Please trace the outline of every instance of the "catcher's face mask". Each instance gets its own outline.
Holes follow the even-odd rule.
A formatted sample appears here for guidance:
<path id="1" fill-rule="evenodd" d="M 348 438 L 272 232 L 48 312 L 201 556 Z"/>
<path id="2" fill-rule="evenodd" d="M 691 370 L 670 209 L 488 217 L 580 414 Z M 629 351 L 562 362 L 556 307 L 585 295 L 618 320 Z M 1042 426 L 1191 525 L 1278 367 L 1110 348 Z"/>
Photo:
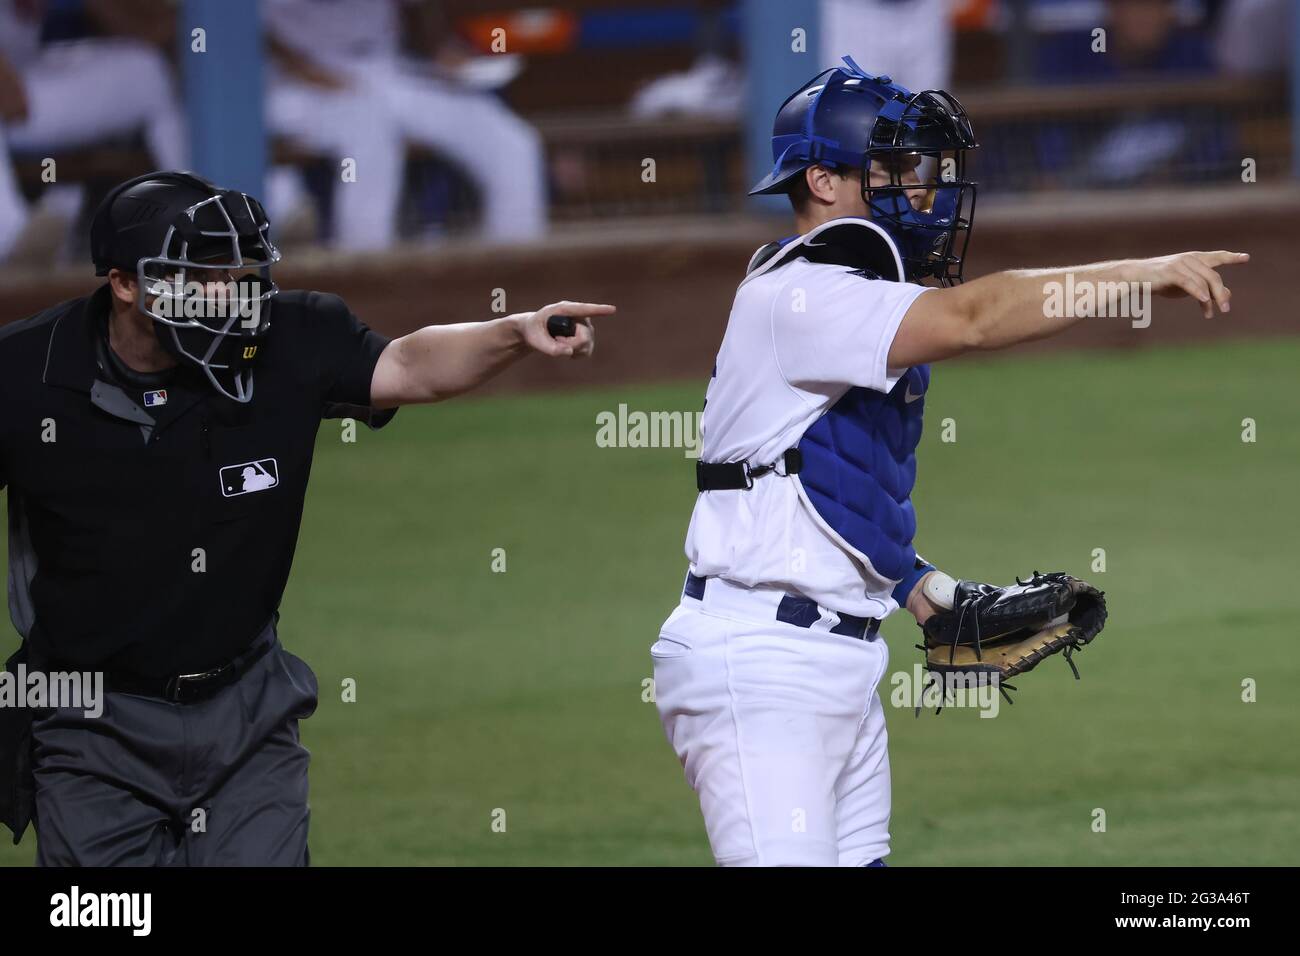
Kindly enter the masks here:
<path id="1" fill-rule="evenodd" d="M 271 279 L 270 267 L 281 258 L 268 236 L 269 222 L 259 202 L 238 191 L 224 191 L 184 209 L 167 230 L 159 254 L 137 261 L 138 308 L 155 321 L 162 347 L 182 361 L 200 368 L 218 393 L 243 404 L 253 398 L 253 369 L 270 328 L 271 301 L 278 291 Z"/>
<path id="2" fill-rule="evenodd" d="M 910 279 L 936 277 L 943 286 L 960 283 L 974 215 L 976 184 L 966 177 L 966 153 L 977 146 L 967 115 L 955 98 L 942 91 L 927 91 L 885 104 L 873 126 L 870 141 L 863 157 L 861 173 L 862 193 L 874 219 L 894 240 Z M 888 174 L 885 183 L 872 183 L 871 171 L 873 163 Z"/>

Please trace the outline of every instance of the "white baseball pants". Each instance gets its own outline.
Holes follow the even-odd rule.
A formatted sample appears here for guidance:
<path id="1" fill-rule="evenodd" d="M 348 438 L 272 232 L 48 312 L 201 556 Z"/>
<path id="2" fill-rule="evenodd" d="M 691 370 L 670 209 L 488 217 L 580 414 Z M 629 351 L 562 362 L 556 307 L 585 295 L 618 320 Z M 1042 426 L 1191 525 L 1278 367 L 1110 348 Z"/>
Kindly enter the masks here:
<path id="1" fill-rule="evenodd" d="M 28 218 L 28 209 L 10 165 L 8 149 L 36 154 L 81 148 L 113 136 L 141 129 L 154 162 L 162 170 L 188 167 L 188 144 L 185 124 L 169 66 L 161 51 L 132 40 L 97 39 L 48 46 L 21 74 L 28 103 L 28 116 L 21 124 L 0 124 L 0 260 L 20 235 Z"/>
<path id="2" fill-rule="evenodd" d="M 888 664 L 888 650 L 882 637 L 868 641 L 828 632 L 837 619 L 828 611 L 809 629 L 775 620 L 781 591 L 743 588 L 719 578 L 709 578 L 702 600 L 684 596 L 652 647 L 656 701 L 665 732 L 684 767 L 688 783 L 697 792 L 715 860 L 721 865 L 865 866 L 889 853 L 890 780 L 885 719 L 877 688 Z"/>
<path id="3" fill-rule="evenodd" d="M 505 241 L 533 240 L 543 235 L 547 221 L 543 146 L 536 130 L 493 95 L 461 89 L 406 68 L 401 61 L 380 58 L 358 60 L 339 68 L 351 85 L 343 90 L 322 89 L 278 75 L 272 77 L 267 98 L 267 126 L 274 133 L 355 162 L 355 181 L 339 179 L 334 186 L 333 238 L 338 247 L 356 251 L 384 249 L 395 240 L 407 142 L 434 148 L 472 180 L 483 203 L 483 232 L 490 239 Z M 273 207 L 286 205 L 293 197 L 280 173 L 270 198 Z M 270 209 L 273 216 L 282 214 L 284 209 Z"/>

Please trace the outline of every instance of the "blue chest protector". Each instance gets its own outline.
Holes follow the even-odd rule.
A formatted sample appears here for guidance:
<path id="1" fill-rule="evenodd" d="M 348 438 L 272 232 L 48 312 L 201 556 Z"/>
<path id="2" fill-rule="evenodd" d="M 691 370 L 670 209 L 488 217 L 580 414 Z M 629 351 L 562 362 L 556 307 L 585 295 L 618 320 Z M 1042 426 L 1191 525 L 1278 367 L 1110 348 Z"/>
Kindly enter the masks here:
<path id="1" fill-rule="evenodd" d="M 916 477 L 915 451 L 921 437 L 924 396 L 930 377 L 929 365 L 910 368 L 888 394 L 861 387 L 852 388 L 806 430 L 798 444 L 803 464 L 797 477 L 808 500 L 825 524 L 861 558 L 865 558 L 880 576 L 898 581 L 913 570 L 916 556 L 912 545 L 917 521 L 910 498 Z"/>
<path id="2" fill-rule="evenodd" d="M 928 364 L 909 369 L 888 394 L 855 386 L 807 428 L 797 445 L 802 457 L 802 468 L 795 477 L 820 520 L 848 549 L 886 579 L 904 580 L 918 568 L 913 543 L 917 523 L 910 498 L 916 476 L 915 452 L 921 436 L 924 398 L 931 377 Z M 796 258 L 854 267 L 866 277 L 903 280 L 903 269 L 891 239 L 875 225 L 865 220 L 842 219 L 823 224 L 805 235 L 763 247 L 750 263 L 750 275 L 766 272 Z"/>

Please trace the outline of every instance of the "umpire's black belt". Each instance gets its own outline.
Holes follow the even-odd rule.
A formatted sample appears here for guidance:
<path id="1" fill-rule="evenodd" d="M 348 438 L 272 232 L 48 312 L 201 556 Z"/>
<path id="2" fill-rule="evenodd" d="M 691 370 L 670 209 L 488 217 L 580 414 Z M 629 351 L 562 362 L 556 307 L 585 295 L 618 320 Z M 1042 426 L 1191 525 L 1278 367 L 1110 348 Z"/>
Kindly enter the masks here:
<path id="1" fill-rule="evenodd" d="M 783 477 L 798 474 L 802 467 L 802 456 L 798 448 L 790 448 L 784 452 L 780 461 L 765 465 L 751 466 L 748 461 L 708 463 L 696 460 L 697 488 L 700 492 L 715 490 L 746 490 L 753 487 L 753 480 L 771 472 Z"/>
<path id="2" fill-rule="evenodd" d="M 253 644 L 235 658 L 221 665 L 204 671 L 159 678 L 119 671 L 103 671 L 104 690 L 150 697 L 177 703 L 192 703 L 210 698 L 222 689 L 233 684 L 252 669 L 278 642 L 274 623 L 268 623 Z M 49 670 L 83 670 L 87 669 L 51 663 Z"/>
<path id="3" fill-rule="evenodd" d="M 756 603 L 765 602 L 774 608 L 774 617 L 778 621 L 798 627 L 823 631 L 833 634 L 869 641 L 875 640 L 879 636 L 880 619 L 860 617 L 827 609 L 808 598 L 788 593 L 763 589 L 747 589 L 721 578 L 701 577 L 688 571 L 682 597 L 739 613 L 752 614 Z M 709 600 L 705 599 L 709 589 Z"/>

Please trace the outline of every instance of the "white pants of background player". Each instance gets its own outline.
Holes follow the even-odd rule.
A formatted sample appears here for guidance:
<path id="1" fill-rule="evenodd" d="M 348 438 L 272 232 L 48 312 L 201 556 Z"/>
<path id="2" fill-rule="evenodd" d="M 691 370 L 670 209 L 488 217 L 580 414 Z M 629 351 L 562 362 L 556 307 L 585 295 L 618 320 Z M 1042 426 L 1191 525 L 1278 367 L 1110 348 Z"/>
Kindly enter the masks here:
<path id="1" fill-rule="evenodd" d="M 26 224 L 29 212 L 10 163 L 9 150 L 55 158 L 58 151 L 84 147 L 120 135 L 142 130 L 153 162 L 160 169 L 186 169 L 188 152 L 185 129 L 171 74 L 163 55 L 152 47 L 129 40 L 90 40 L 49 46 L 20 72 L 28 105 L 28 116 L 21 124 L 0 124 L 0 259 L 4 258 Z"/>
<path id="2" fill-rule="evenodd" d="M 836 620 L 826 614 L 810 629 L 775 621 L 779 592 L 746 589 L 711 577 L 702 601 L 687 597 L 666 621 L 652 650 L 656 703 L 667 735 L 685 769 L 687 781 L 698 795 L 714 857 L 720 865 L 864 866 L 889 853 L 890 780 L 884 712 L 876 690 L 889 660 L 883 636 L 869 642 L 828 632 Z"/>
<path id="3" fill-rule="evenodd" d="M 543 234 L 546 218 L 543 150 L 538 132 L 494 96 L 460 88 L 422 74 L 397 59 L 353 59 L 344 67 L 331 67 L 346 76 L 351 86 L 339 91 L 312 86 L 277 75 L 271 79 L 267 104 L 268 129 L 337 158 L 356 161 L 355 182 L 338 180 L 334 188 L 333 240 L 338 247 L 358 251 L 386 248 L 395 238 L 407 143 L 424 145 L 443 155 L 474 182 L 482 204 L 484 235 L 497 240 L 531 240 Z M 282 168 L 275 170 L 268 184 L 269 213 L 281 217 L 298 197 L 301 188 L 295 173 Z"/>
<path id="4" fill-rule="evenodd" d="M 913 91 L 947 88 L 951 72 L 953 37 L 951 14 L 955 0 L 821 0 L 820 7 L 822 44 L 819 52 L 824 68 L 840 66 L 844 55 L 850 55 L 868 73 L 889 75 L 894 81 Z"/>

